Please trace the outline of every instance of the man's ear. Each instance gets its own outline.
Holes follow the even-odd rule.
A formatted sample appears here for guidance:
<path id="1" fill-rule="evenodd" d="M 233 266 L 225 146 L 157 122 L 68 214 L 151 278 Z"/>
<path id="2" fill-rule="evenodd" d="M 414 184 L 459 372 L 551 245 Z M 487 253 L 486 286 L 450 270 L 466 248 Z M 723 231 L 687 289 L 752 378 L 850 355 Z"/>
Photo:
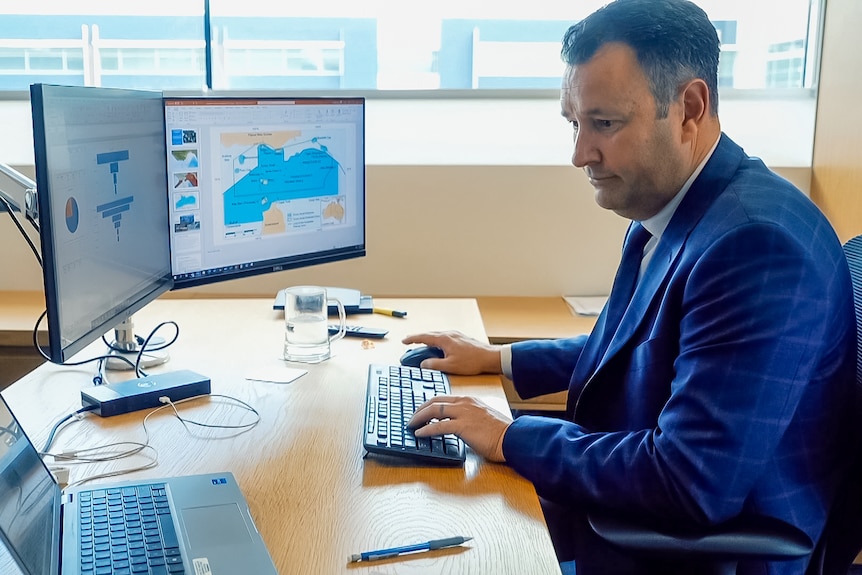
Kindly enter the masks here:
<path id="1" fill-rule="evenodd" d="M 682 127 L 684 133 L 690 132 L 700 126 L 710 116 L 710 96 L 708 88 L 705 82 L 700 79 L 693 79 L 684 85 L 682 89 L 683 120 Z"/>

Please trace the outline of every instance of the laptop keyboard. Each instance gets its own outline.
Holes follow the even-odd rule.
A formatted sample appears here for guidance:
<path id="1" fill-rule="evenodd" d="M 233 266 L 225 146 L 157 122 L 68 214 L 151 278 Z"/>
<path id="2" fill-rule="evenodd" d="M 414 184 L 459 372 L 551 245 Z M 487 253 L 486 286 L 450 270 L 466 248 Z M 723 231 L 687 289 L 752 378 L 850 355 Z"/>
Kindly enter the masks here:
<path id="1" fill-rule="evenodd" d="M 428 462 L 459 465 L 465 462 L 466 452 L 464 442 L 453 434 L 429 438 L 416 438 L 413 433 L 406 425 L 418 406 L 433 396 L 450 394 L 449 379 L 440 371 L 412 367 L 389 365 L 369 365 L 366 400 L 366 416 L 364 428 L 364 445 L 367 452 L 416 458 Z"/>
<path id="2" fill-rule="evenodd" d="M 88 491 L 78 493 L 82 575 L 173 575 L 185 573 L 164 483 Z"/>

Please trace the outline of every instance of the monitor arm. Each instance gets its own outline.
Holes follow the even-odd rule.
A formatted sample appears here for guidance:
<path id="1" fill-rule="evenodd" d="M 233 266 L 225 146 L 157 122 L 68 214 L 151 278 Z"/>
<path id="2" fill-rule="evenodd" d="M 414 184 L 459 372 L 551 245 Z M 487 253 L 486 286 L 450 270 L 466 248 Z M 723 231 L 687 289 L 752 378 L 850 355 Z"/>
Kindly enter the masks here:
<path id="1" fill-rule="evenodd" d="M 0 196 L 4 201 L 0 201 L 0 212 L 10 208 L 14 211 L 23 211 L 27 220 L 32 224 L 38 233 L 39 227 L 38 205 L 36 195 L 36 182 L 4 163 L 0 163 L 0 173 L 13 183 L 15 187 L 15 195 L 3 188 L 0 188 Z"/>

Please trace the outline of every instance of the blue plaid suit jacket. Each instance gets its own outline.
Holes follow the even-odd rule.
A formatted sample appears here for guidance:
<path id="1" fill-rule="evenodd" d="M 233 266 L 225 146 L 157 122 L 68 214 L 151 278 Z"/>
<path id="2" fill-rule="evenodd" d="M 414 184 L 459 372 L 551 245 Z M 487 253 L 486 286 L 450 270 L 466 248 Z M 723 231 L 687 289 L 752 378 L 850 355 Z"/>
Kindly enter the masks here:
<path id="1" fill-rule="evenodd" d="M 798 526 L 816 540 L 823 527 L 850 430 L 856 332 L 851 283 L 841 245 L 828 221 L 807 197 L 724 136 L 669 223 L 611 341 L 600 339 L 606 313 L 600 315 L 593 335 L 561 340 L 520 342 L 512 347 L 513 382 L 523 398 L 569 388 L 567 419 L 519 416 L 505 434 L 503 450 L 508 463 L 534 484 L 539 495 L 575 517 L 591 509 L 639 515 L 680 525 L 717 523 L 745 512 L 772 515 Z M 802 571 L 798 562 L 758 566 L 773 573 Z M 569 553 L 555 542 L 563 559 Z"/>

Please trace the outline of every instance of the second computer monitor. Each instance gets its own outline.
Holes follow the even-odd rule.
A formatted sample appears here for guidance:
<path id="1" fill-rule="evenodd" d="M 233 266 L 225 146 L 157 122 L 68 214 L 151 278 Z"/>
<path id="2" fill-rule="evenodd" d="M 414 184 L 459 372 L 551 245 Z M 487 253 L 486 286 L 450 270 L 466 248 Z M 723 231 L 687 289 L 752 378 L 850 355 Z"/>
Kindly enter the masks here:
<path id="1" fill-rule="evenodd" d="M 162 93 L 158 92 L 36 84 L 31 87 L 35 161 L 44 282 L 51 361 L 63 362 L 111 329 L 128 322 L 132 315 L 172 287 L 168 233 L 168 212 L 163 191 L 166 180 Z"/>
<path id="2" fill-rule="evenodd" d="M 171 254 L 174 289 L 365 255 L 365 201 L 364 98 L 164 98 L 169 188 Z"/>

